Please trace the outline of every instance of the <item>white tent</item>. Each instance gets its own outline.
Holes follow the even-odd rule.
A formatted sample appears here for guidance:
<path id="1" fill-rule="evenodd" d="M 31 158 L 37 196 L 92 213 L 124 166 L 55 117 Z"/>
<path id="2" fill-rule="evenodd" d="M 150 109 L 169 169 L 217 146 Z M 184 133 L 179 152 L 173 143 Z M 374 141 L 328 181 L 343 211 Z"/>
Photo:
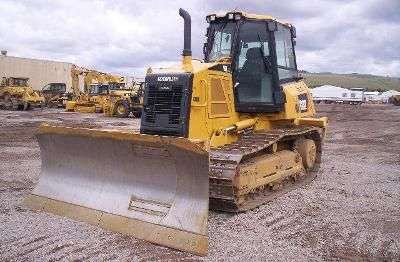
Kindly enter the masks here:
<path id="1" fill-rule="evenodd" d="M 369 92 L 364 92 L 364 101 L 366 102 L 381 103 L 383 102 L 379 92 L 377 91 L 367 91 Z"/>
<path id="2" fill-rule="evenodd" d="M 312 95 L 315 100 L 319 100 L 323 98 L 339 99 L 346 95 L 343 94 L 347 94 L 349 90 L 344 88 L 339 87 L 330 85 L 324 85 L 322 86 L 316 87 L 312 89 L 311 90 Z"/>
<path id="3" fill-rule="evenodd" d="M 313 95 L 313 100 L 318 101 L 332 102 L 336 102 L 361 103 L 363 100 L 363 92 L 364 92 L 362 88 L 355 89 L 351 89 L 351 90 L 345 88 L 329 85 L 323 85 L 325 86 L 321 86 L 311 89 L 312 97 Z"/>

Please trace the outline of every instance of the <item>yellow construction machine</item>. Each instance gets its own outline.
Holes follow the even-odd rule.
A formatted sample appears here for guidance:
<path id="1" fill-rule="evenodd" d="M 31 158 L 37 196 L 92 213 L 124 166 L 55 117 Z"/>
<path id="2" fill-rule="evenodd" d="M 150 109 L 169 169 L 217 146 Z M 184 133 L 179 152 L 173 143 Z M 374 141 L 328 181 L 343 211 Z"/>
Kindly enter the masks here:
<path id="1" fill-rule="evenodd" d="M 43 107 L 45 100 L 43 96 L 39 92 L 32 90 L 34 89 L 28 85 L 29 78 L 19 77 L 3 77 L 0 86 L 0 106 L 8 110 L 27 110 L 31 108 L 38 107 Z"/>
<path id="2" fill-rule="evenodd" d="M 143 89 L 144 83 L 133 83 L 133 85 L 128 87 L 119 86 L 117 82 L 113 84 L 109 84 L 109 90 L 107 94 L 104 98 L 103 106 L 104 108 L 104 114 L 107 116 L 112 116 L 124 118 L 129 116 L 131 112 L 134 117 L 140 117 L 141 115 L 143 103 Z"/>
<path id="3" fill-rule="evenodd" d="M 135 117 L 140 117 L 142 105 L 140 89 L 135 86 L 132 88 L 125 88 L 125 84 L 123 81 L 123 77 L 100 72 L 95 70 L 91 70 L 74 66 L 72 73 L 72 78 L 73 100 L 66 102 L 66 111 L 72 111 L 86 113 L 103 113 L 107 116 L 127 117 L 132 112 Z M 79 78 L 83 79 L 83 93 L 79 88 Z"/>
<path id="4" fill-rule="evenodd" d="M 64 83 L 50 83 L 46 85 L 45 85 L 40 92 L 40 94 L 44 96 L 45 100 L 45 103 L 46 107 L 55 108 L 65 107 L 67 102 L 69 98 L 69 96 L 66 90 L 66 84 Z"/>
<path id="5" fill-rule="evenodd" d="M 105 81 L 105 83 L 99 83 L 91 84 L 88 89 L 88 93 L 80 96 L 75 102 L 69 102 L 68 111 L 86 112 L 87 113 L 91 112 L 104 113 L 104 116 L 125 118 L 129 116 L 131 112 L 136 117 L 140 117 L 142 109 L 142 85 L 137 84 L 131 87 L 125 87 L 124 82 L 109 82 Z M 73 107 L 69 106 L 73 103 Z"/>
<path id="6" fill-rule="evenodd" d="M 182 63 L 170 68 L 148 70 L 145 81 L 144 102 L 141 120 L 140 133 L 65 127 L 42 126 L 37 135 L 41 150 L 42 167 L 40 180 L 25 202 L 30 208 L 69 217 L 170 247 L 206 256 L 208 248 L 207 225 L 209 208 L 229 212 L 243 212 L 261 205 L 283 193 L 312 180 L 320 166 L 322 143 L 327 125 L 327 117 L 316 118 L 314 104 L 308 88 L 298 73 L 295 56 L 295 27 L 270 16 L 249 14 L 235 11 L 220 15 L 212 14 L 207 16 L 207 41 L 204 46 L 204 61 L 191 58 L 191 22 L 189 13 L 180 8 L 179 13 L 184 18 L 184 46 Z"/>
<path id="7" fill-rule="evenodd" d="M 388 102 L 396 106 L 400 106 L 400 95 L 392 95 L 394 96 L 390 97 Z"/>
<path id="8" fill-rule="evenodd" d="M 118 77 L 105 73 L 94 70 L 90 70 L 85 68 L 74 66 L 72 70 L 71 69 L 72 80 L 73 100 L 66 102 L 66 111 L 72 111 L 86 113 L 102 112 L 104 99 L 100 97 L 102 90 L 101 86 L 106 85 L 111 82 L 115 82 Z M 81 81 L 83 84 L 83 92 L 79 89 L 79 84 Z"/>

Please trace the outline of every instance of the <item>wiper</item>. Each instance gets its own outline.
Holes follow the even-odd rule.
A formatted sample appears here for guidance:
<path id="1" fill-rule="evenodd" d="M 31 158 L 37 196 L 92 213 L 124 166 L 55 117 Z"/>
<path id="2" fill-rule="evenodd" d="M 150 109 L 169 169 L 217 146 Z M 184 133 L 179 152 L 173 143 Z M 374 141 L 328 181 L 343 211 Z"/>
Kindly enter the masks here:
<path id="1" fill-rule="evenodd" d="M 269 72 L 270 74 L 270 65 L 271 64 L 267 63 L 265 54 L 264 49 L 264 43 L 261 39 L 260 35 L 258 34 L 257 33 L 259 43 L 260 45 L 260 51 L 263 63 L 268 74 Z"/>
<path id="2" fill-rule="evenodd" d="M 210 34 L 209 45 L 207 45 L 207 54 L 208 56 L 212 48 L 215 37 L 215 33 L 216 31 L 214 27 L 212 27 L 211 31 L 210 29 Z"/>

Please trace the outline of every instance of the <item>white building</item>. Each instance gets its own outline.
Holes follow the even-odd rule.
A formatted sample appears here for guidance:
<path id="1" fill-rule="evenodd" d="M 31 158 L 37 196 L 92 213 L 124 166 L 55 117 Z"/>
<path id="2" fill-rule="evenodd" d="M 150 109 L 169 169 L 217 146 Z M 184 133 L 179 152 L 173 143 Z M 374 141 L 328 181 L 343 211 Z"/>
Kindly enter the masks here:
<path id="1" fill-rule="evenodd" d="M 29 85 L 36 90 L 41 90 L 46 85 L 50 83 L 65 83 L 67 87 L 67 92 L 72 92 L 72 80 L 71 71 L 73 67 L 73 63 L 36 59 L 15 57 L 11 56 L 7 56 L 6 52 L 2 51 L 0 55 L 0 79 L 3 77 L 24 77 L 29 78 Z M 79 89 L 83 92 L 83 76 L 79 76 Z M 133 77 L 124 77 L 125 83 L 129 84 Z M 140 79 L 134 79 L 137 81 Z"/>
<path id="2" fill-rule="evenodd" d="M 67 87 L 67 91 L 70 91 L 72 79 L 71 74 L 72 63 L 60 62 L 45 60 L 15 57 L 6 55 L 6 52 L 2 52 L 0 56 L 0 78 L 5 77 L 26 77 L 30 79 L 29 83 L 32 88 L 39 91 L 43 87 L 49 83 L 65 83 Z"/>

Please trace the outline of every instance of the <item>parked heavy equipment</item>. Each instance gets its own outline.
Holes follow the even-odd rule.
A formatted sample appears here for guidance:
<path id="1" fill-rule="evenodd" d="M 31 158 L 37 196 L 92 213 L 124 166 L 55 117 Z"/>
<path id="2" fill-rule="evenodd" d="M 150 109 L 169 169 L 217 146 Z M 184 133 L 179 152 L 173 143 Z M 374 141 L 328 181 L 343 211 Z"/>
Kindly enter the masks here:
<path id="1" fill-rule="evenodd" d="M 100 91 L 97 87 L 111 83 L 114 83 L 121 78 L 120 77 L 105 73 L 94 70 L 90 70 L 85 68 L 80 68 L 75 66 L 71 72 L 72 76 L 72 86 L 74 97 L 73 101 L 68 101 L 66 107 L 66 111 L 72 111 L 86 113 L 103 112 L 103 107 L 101 103 L 104 100 L 98 97 Z M 83 79 L 83 92 L 80 90 L 79 85 L 80 79 Z"/>
<path id="2" fill-rule="evenodd" d="M 114 117 L 127 118 L 131 113 L 136 117 L 140 117 L 142 109 L 142 84 L 136 84 L 130 87 L 125 87 L 125 84 L 120 82 L 107 82 L 109 83 L 95 84 L 91 84 L 87 96 L 82 96 L 80 101 L 85 100 L 84 108 L 92 108 L 90 112 L 104 113 L 105 116 Z"/>
<path id="3" fill-rule="evenodd" d="M 400 106 L 400 95 L 392 95 L 394 96 L 390 97 L 388 102 L 396 106 Z"/>
<path id="4" fill-rule="evenodd" d="M 71 99 L 66 102 L 66 111 L 75 111 L 76 108 L 81 104 L 83 105 L 83 108 L 85 108 L 85 102 L 87 99 L 86 95 L 87 91 L 87 86 L 90 85 L 93 80 L 93 74 L 89 74 L 90 70 L 85 68 L 76 66 L 77 65 L 72 65 L 71 73 L 71 77 L 72 81 L 71 88 L 72 90 Z M 80 83 L 84 85 L 81 87 Z M 84 90 L 82 92 L 81 88 Z"/>
<path id="5" fill-rule="evenodd" d="M 327 117 L 315 118 L 315 109 L 308 87 L 298 75 L 294 49 L 296 32 L 294 26 L 269 16 L 248 14 L 243 12 L 230 12 L 223 15 L 208 15 L 207 41 L 204 46 L 204 62 L 191 58 L 190 14 L 180 8 L 179 13 L 184 19 L 184 47 L 182 64 L 165 69 L 149 69 L 145 81 L 144 105 L 141 120 L 140 133 L 65 127 L 42 126 L 37 135 L 41 150 L 42 166 L 40 181 L 25 202 L 31 208 L 61 215 L 88 222 L 111 230 L 128 234 L 159 244 L 201 255 L 207 254 L 208 246 L 207 228 L 208 208 L 231 212 L 241 212 L 257 207 L 287 191 L 312 180 L 320 164 L 323 139 L 327 124 Z"/>
<path id="6" fill-rule="evenodd" d="M 0 107 L 9 110 L 27 110 L 36 107 L 42 107 L 44 104 L 44 97 L 30 87 L 28 83 L 30 78 L 18 77 L 3 77 L 1 81 L 0 88 Z"/>
<path id="7" fill-rule="evenodd" d="M 94 112 L 99 113 L 105 112 L 104 111 L 104 109 L 106 101 L 106 96 L 108 95 L 110 87 L 108 83 L 104 82 L 105 83 L 101 83 L 91 84 L 89 87 L 88 92 L 86 96 L 87 101 L 85 102 L 87 103 L 94 107 Z"/>
<path id="8" fill-rule="evenodd" d="M 134 117 L 140 117 L 141 115 L 143 104 L 143 89 L 144 83 L 134 83 L 133 86 L 126 88 L 124 87 L 122 88 L 117 85 L 109 85 L 110 87 L 108 94 L 105 96 L 104 107 L 104 112 L 106 116 L 112 116 L 124 118 L 129 116 L 131 112 Z"/>
<path id="9" fill-rule="evenodd" d="M 66 84 L 64 83 L 49 83 L 43 87 L 40 93 L 40 94 L 44 96 L 45 100 L 45 103 L 46 107 L 57 108 L 65 107 L 67 101 L 72 99 L 72 95 L 69 95 L 66 91 Z"/>

